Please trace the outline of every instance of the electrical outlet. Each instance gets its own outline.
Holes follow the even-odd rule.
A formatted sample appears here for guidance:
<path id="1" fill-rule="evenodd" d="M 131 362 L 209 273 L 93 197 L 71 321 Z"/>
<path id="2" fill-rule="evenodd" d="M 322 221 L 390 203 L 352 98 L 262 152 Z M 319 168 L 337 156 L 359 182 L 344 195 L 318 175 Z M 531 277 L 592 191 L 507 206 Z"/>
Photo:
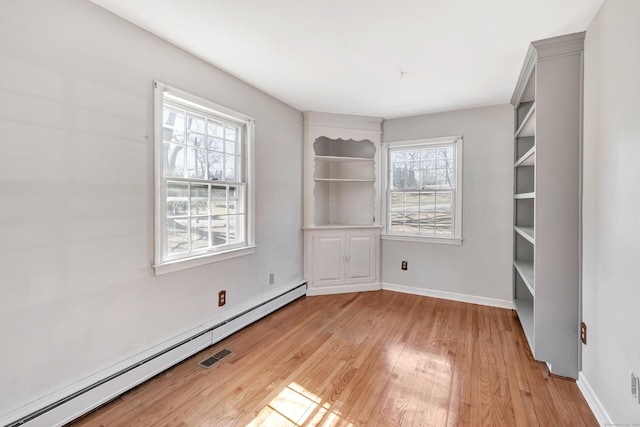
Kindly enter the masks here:
<path id="1" fill-rule="evenodd" d="M 269 284 L 272 285 L 274 284 L 275 280 L 275 275 L 274 273 L 270 273 L 269 276 Z"/>
<path id="2" fill-rule="evenodd" d="M 633 371 L 630 372 L 631 376 L 631 393 L 634 399 L 639 403 L 640 403 L 640 393 L 639 389 L 640 385 L 639 378 Z"/>
<path id="3" fill-rule="evenodd" d="M 226 303 L 226 290 L 220 290 L 218 296 L 218 306 L 224 306 Z"/>
<path id="4" fill-rule="evenodd" d="M 580 336 L 581 338 L 582 343 L 585 345 L 587 344 L 587 325 L 583 322 L 581 322 Z"/>
<path id="5" fill-rule="evenodd" d="M 404 270 L 408 270 L 408 262 L 406 261 L 402 261 L 401 265 L 401 269 Z"/>

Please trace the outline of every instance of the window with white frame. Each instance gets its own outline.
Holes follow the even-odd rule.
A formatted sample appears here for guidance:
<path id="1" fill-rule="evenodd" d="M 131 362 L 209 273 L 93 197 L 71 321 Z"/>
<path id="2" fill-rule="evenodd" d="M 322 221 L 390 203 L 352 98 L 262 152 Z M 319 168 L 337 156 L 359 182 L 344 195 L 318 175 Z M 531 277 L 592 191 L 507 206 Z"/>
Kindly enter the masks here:
<path id="1" fill-rule="evenodd" d="M 155 81 L 155 166 L 156 172 L 155 195 L 155 274 L 172 271 L 254 252 L 253 224 L 253 119 L 249 117 L 162 83 Z"/>
<path id="2" fill-rule="evenodd" d="M 462 181 L 461 176 L 462 154 L 462 136 L 384 143 L 385 184 L 386 188 L 385 195 L 385 234 L 383 238 L 390 239 L 428 241 L 459 244 L 462 240 Z"/>

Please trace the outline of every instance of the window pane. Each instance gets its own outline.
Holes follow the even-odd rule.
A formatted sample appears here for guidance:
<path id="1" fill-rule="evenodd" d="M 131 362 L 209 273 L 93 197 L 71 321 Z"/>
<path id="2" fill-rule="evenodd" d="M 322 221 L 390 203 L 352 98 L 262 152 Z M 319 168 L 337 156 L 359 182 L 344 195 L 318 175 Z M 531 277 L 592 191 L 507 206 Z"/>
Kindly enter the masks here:
<path id="1" fill-rule="evenodd" d="M 453 187 L 453 173 L 451 169 L 437 169 L 437 186 L 440 188 L 445 188 L 449 189 Z"/>
<path id="2" fill-rule="evenodd" d="M 420 212 L 429 212 L 431 213 L 435 212 L 436 198 L 435 193 L 431 192 L 424 192 L 420 194 Z"/>
<path id="3" fill-rule="evenodd" d="M 206 249 L 209 245 L 209 217 L 203 217 L 191 218 L 191 250 Z"/>
<path id="4" fill-rule="evenodd" d="M 229 187 L 229 214 L 235 214 L 244 213 L 243 202 L 242 187 Z"/>
<path id="5" fill-rule="evenodd" d="M 399 163 L 404 162 L 406 158 L 404 150 L 392 150 L 391 153 L 391 161 L 394 163 Z"/>
<path id="6" fill-rule="evenodd" d="M 210 136 L 214 136 L 218 138 L 223 138 L 224 136 L 224 126 L 222 123 L 210 120 L 209 119 L 208 126 L 208 133 Z"/>
<path id="7" fill-rule="evenodd" d="M 404 211 L 404 193 L 398 192 L 394 192 L 396 193 L 391 193 L 391 201 L 390 210 L 393 212 L 400 212 Z"/>
<path id="8" fill-rule="evenodd" d="M 434 148 L 425 148 L 421 149 L 421 160 L 424 162 L 434 162 L 437 157 L 437 150 Z"/>
<path id="9" fill-rule="evenodd" d="M 423 160 L 421 163 L 421 167 L 423 170 L 432 171 L 436 168 L 437 164 L 437 160 L 433 159 L 431 160 Z"/>
<path id="10" fill-rule="evenodd" d="M 209 215 L 209 196 L 208 192 L 209 188 L 206 184 L 191 184 L 191 192 L 190 190 L 191 198 L 190 202 L 191 210 L 191 215 Z"/>
<path id="11" fill-rule="evenodd" d="M 392 181 L 392 189 L 397 190 L 405 190 L 406 172 L 403 168 L 395 166 L 394 166 Z"/>
<path id="12" fill-rule="evenodd" d="M 209 151 L 208 154 L 208 176 L 210 180 L 222 180 L 222 171 L 223 167 L 222 162 L 222 154 L 220 153 Z"/>
<path id="13" fill-rule="evenodd" d="M 167 250 L 169 255 L 187 252 L 189 249 L 188 218 L 183 218 L 181 219 L 167 219 L 166 224 Z"/>
<path id="14" fill-rule="evenodd" d="M 401 232 L 404 231 L 404 214 L 400 212 L 401 213 L 397 213 L 395 212 L 391 214 L 390 219 L 390 227 L 391 231 Z"/>
<path id="15" fill-rule="evenodd" d="M 405 161 L 410 162 L 419 161 L 420 159 L 420 150 L 418 149 L 409 149 L 405 150 Z"/>
<path id="16" fill-rule="evenodd" d="M 224 140 L 223 140 L 219 138 L 213 138 L 209 137 L 208 140 L 208 149 L 210 150 L 214 150 L 220 152 L 224 151 Z"/>
<path id="17" fill-rule="evenodd" d="M 236 176 L 236 156 L 227 154 L 225 156 L 225 170 L 224 179 L 227 181 L 239 181 Z"/>
<path id="18" fill-rule="evenodd" d="M 184 216 L 188 215 L 189 209 L 189 198 L 188 185 L 187 183 L 173 182 L 167 182 L 167 217 Z"/>
<path id="19" fill-rule="evenodd" d="M 227 215 L 216 215 L 211 218 L 212 246 L 218 246 L 223 245 L 227 243 Z"/>
<path id="20" fill-rule="evenodd" d="M 452 200 L 452 192 L 438 192 L 436 199 L 436 232 L 440 234 L 452 234 L 452 215 L 453 211 Z"/>
<path id="21" fill-rule="evenodd" d="M 436 196 L 436 212 L 451 212 L 452 204 L 452 192 L 448 191 L 439 191 Z"/>
<path id="22" fill-rule="evenodd" d="M 233 127 L 227 127 L 226 130 L 225 138 L 228 140 L 233 141 L 237 141 L 238 131 L 237 133 L 237 128 Z"/>
<path id="23" fill-rule="evenodd" d="M 187 167 L 187 173 L 189 178 L 205 179 L 206 152 L 203 150 L 191 148 L 188 148 Z"/>
<path id="24" fill-rule="evenodd" d="M 211 186 L 211 215 L 223 215 L 227 213 L 227 200 L 226 187 L 218 186 Z"/>
<path id="25" fill-rule="evenodd" d="M 185 147 L 182 145 L 163 143 L 163 173 L 165 177 L 184 177 L 185 158 Z"/>
<path id="26" fill-rule="evenodd" d="M 179 110 L 165 105 L 163 109 L 163 137 L 165 142 L 184 143 L 184 136 L 185 116 L 184 111 Z"/>
<path id="27" fill-rule="evenodd" d="M 420 217 L 420 232 L 426 234 L 435 234 L 436 229 L 435 218 L 436 215 L 435 212 L 421 212 Z"/>
<path id="28" fill-rule="evenodd" d="M 236 147 L 237 143 L 235 142 L 230 141 L 226 141 L 225 146 L 225 152 L 228 154 L 236 154 Z"/>
<path id="29" fill-rule="evenodd" d="M 201 134 L 205 132 L 205 119 L 202 117 L 193 115 L 192 113 L 187 116 L 187 130 L 191 132 L 197 132 Z"/>
<path id="30" fill-rule="evenodd" d="M 419 181 L 420 173 L 419 175 L 420 163 L 418 162 L 407 163 L 407 169 L 405 177 L 405 189 L 418 189 L 419 185 Z"/>
<path id="31" fill-rule="evenodd" d="M 191 132 L 189 133 L 188 144 L 190 145 L 200 147 L 204 147 L 204 143 L 205 139 L 204 140 L 204 135 L 196 133 Z"/>
<path id="32" fill-rule="evenodd" d="M 437 234 L 453 234 L 452 221 L 452 214 L 438 214 L 435 227 Z"/>
<path id="33" fill-rule="evenodd" d="M 243 233 L 244 225 L 244 215 L 229 215 L 229 243 L 232 244 L 240 243 L 244 242 L 244 237 Z"/>
<path id="34" fill-rule="evenodd" d="M 421 188 L 425 188 L 430 189 L 434 187 L 437 183 L 437 178 L 436 169 L 428 169 L 423 171 L 421 175 L 422 182 L 421 184 Z"/>
<path id="35" fill-rule="evenodd" d="M 450 161 L 453 159 L 453 147 L 442 147 L 438 148 L 438 158 L 441 159 L 446 159 Z"/>
<path id="36" fill-rule="evenodd" d="M 182 129 L 181 130 L 164 127 L 163 130 L 163 141 L 166 142 L 178 143 L 179 144 L 184 144 L 184 133 Z"/>

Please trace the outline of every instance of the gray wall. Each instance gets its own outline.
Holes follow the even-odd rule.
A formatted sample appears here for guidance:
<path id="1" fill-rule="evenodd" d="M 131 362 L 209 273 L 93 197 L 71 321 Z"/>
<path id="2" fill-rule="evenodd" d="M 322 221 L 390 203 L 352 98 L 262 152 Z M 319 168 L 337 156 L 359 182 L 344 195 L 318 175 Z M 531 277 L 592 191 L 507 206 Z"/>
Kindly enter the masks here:
<path id="1" fill-rule="evenodd" d="M 636 0 L 607 0 L 587 30 L 585 45 L 584 174 L 583 219 L 583 318 L 588 327 L 588 343 L 582 350 L 582 373 L 616 424 L 640 424 L 640 405 L 630 397 L 630 369 L 640 375 L 640 334 L 638 330 L 640 315 L 640 281 L 636 278 L 640 253 L 640 229 L 637 224 L 640 210 L 640 168 L 637 163 L 640 158 L 640 52 L 640 2 Z"/>
<path id="2" fill-rule="evenodd" d="M 384 121 L 383 142 L 463 134 L 464 138 L 463 159 L 463 242 L 461 246 L 429 243 L 404 242 L 385 240 L 382 244 L 382 280 L 386 288 L 398 288 L 410 292 L 436 295 L 440 292 L 466 295 L 463 299 L 483 302 L 488 304 L 509 305 L 512 299 L 512 253 L 513 167 L 513 108 L 509 105 L 496 106 L 389 120 Z M 409 269 L 405 272 L 400 269 L 402 260 L 409 261 Z"/>
<path id="3" fill-rule="evenodd" d="M 0 4 L 0 209 L 0 411 L 0 417 L 9 411 L 141 353 L 253 301 L 259 301 L 302 280 L 301 196 L 302 115 L 292 108 L 84 0 L 3 0 Z M 256 238 L 258 246 L 256 254 L 154 278 L 151 267 L 153 251 L 153 212 L 152 82 L 155 78 L 256 118 Z M 217 291 L 227 289 L 227 307 L 217 308 Z M 276 285 L 267 285 L 270 272 L 275 272 Z"/>

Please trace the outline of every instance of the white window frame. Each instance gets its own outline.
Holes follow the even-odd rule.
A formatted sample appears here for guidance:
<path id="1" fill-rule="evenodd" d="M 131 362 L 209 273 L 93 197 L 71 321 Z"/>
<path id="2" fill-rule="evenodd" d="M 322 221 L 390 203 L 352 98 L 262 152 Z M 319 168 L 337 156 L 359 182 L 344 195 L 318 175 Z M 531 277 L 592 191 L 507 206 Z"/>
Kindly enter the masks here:
<path id="1" fill-rule="evenodd" d="M 382 208 L 381 216 L 383 227 L 381 239 L 403 241 L 460 245 L 463 241 L 462 232 L 463 196 L 462 181 L 463 135 L 387 142 L 382 144 L 382 198 L 381 204 Z M 452 212 L 453 216 L 452 224 L 454 228 L 454 235 L 441 235 L 400 232 L 393 232 L 389 231 L 390 188 L 392 181 L 389 151 L 393 148 L 415 148 L 419 146 L 432 146 L 453 145 L 455 156 L 455 186 L 454 195 L 455 205 Z"/>
<path id="2" fill-rule="evenodd" d="M 250 254 L 255 252 L 255 238 L 254 143 L 255 121 L 250 117 L 192 94 L 158 81 L 154 81 L 154 165 L 155 173 L 154 242 L 154 262 L 153 267 L 156 275 L 168 273 Z M 203 183 L 203 180 L 165 177 L 163 171 L 163 110 L 165 101 L 178 104 L 190 111 L 236 125 L 241 128 L 241 158 L 243 172 L 242 177 L 244 184 L 243 199 L 245 215 L 244 226 L 244 243 L 226 246 L 221 249 L 211 249 L 187 252 L 179 255 L 169 255 L 166 243 L 167 181 L 175 181 Z M 219 183 L 224 186 L 224 182 Z"/>

